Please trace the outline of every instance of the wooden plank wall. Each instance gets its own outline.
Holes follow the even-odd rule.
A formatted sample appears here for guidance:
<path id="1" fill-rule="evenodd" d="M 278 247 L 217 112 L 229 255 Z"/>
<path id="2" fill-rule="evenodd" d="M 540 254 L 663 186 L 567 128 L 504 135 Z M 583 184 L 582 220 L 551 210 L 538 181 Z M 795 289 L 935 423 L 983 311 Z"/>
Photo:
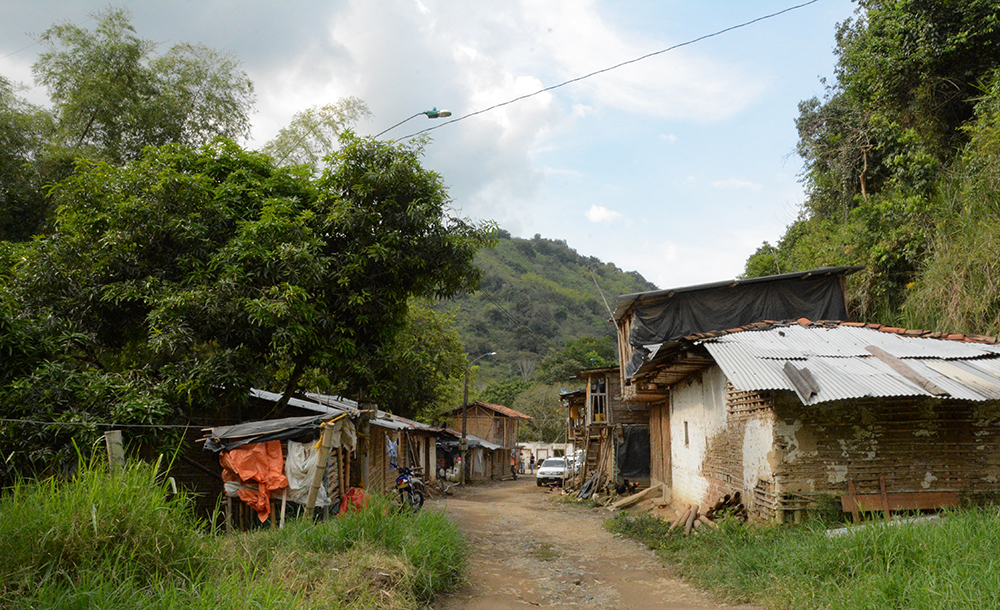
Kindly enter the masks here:
<path id="1" fill-rule="evenodd" d="M 672 485 L 671 468 L 670 423 L 669 401 L 663 401 L 649 405 L 650 455 L 650 475 L 652 481 L 662 483 L 669 489 Z"/>
<path id="2" fill-rule="evenodd" d="M 649 407 L 647 402 L 628 402 L 623 400 L 620 376 L 610 372 L 608 376 L 608 396 L 609 422 L 613 424 L 632 425 L 638 424 L 645 425 L 649 422 Z"/>

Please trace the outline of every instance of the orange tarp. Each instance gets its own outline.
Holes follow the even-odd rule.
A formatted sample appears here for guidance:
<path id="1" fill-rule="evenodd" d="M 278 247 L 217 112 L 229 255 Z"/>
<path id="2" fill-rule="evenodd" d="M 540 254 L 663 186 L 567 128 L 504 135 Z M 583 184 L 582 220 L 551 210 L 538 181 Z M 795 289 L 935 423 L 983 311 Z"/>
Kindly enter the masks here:
<path id="1" fill-rule="evenodd" d="M 222 480 L 247 485 L 257 484 L 257 489 L 240 488 L 237 493 L 241 500 L 255 509 L 261 522 L 267 521 L 271 509 L 270 502 L 271 492 L 287 487 L 288 483 L 283 471 L 283 459 L 280 441 L 275 440 L 262 443 L 254 443 L 241 446 L 228 451 L 220 452 L 220 462 L 223 467 Z"/>

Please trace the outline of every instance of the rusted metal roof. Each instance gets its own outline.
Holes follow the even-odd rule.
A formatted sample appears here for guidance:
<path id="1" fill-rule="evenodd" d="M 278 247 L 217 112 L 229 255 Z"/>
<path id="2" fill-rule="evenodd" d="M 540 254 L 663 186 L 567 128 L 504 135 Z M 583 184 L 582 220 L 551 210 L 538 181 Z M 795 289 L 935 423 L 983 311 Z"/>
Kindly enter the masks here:
<path id="1" fill-rule="evenodd" d="M 505 406 L 478 400 L 469 403 L 470 407 L 477 405 L 508 417 L 528 420 L 532 419 L 530 416 Z M 463 408 L 461 406 L 450 412 L 452 414 L 461 413 Z"/>
<path id="2" fill-rule="evenodd" d="M 1000 400 L 1000 346 L 993 337 L 933 333 L 873 325 L 801 320 L 790 323 L 767 323 L 726 331 L 702 334 L 685 338 L 684 343 L 705 347 L 736 389 L 745 391 L 762 390 L 789 390 L 795 392 L 803 403 L 809 405 L 835 400 L 882 396 L 935 396 L 977 401 Z M 806 382 L 798 374 L 805 371 Z"/>

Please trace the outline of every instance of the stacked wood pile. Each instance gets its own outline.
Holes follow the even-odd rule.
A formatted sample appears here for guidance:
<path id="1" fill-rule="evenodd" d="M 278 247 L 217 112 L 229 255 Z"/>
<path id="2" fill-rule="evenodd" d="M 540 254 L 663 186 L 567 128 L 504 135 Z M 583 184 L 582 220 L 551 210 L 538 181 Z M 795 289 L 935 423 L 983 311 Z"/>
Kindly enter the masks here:
<path id="1" fill-rule="evenodd" d="M 717 521 L 729 513 L 745 523 L 748 519 L 748 513 L 746 507 L 741 501 L 740 492 L 731 495 L 727 494 L 710 507 L 702 514 L 699 505 L 689 505 L 683 510 L 678 510 L 669 525 L 668 532 L 672 532 L 675 528 L 682 528 L 685 535 L 690 535 L 698 528 L 705 526 L 712 528 L 719 528 Z"/>

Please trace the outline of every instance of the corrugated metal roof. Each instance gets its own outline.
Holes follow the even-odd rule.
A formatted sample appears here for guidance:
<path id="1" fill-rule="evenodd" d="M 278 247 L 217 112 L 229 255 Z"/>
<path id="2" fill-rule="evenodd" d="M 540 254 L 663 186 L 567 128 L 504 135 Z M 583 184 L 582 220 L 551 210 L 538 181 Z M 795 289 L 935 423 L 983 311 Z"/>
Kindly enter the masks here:
<path id="1" fill-rule="evenodd" d="M 291 406 L 319 413 L 332 413 L 336 414 L 352 411 L 337 405 L 321 405 L 310 400 L 304 400 L 292 397 L 287 403 Z M 253 388 L 249 391 L 251 396 L 272 402 L 276 402 L 281 399 L 282 394 L 270 392 L 265 390 Z"/>
<path id="2" fill-rule="evenodd" d="M 877 396 L 930 396 L 934 395 L 865 348 L 874 346 L 899 359 L 913 372 L 942 389 L 952 398 L 977 401 L 1000 399 L 1000 345 L 912 336 L 864 327 L 833 324 L 819 325 L 793 323 L 733 332 L 692 341 L 704 346 L 723 370 L 732 384 L 739 390 L 796 390 L 784 367 L 789 361 L 798 369 L 808 369 L 819 386 L 819 392 L 807 398 L 799 395 L 805 404 L 814 404 L 828 401 Z"/>

